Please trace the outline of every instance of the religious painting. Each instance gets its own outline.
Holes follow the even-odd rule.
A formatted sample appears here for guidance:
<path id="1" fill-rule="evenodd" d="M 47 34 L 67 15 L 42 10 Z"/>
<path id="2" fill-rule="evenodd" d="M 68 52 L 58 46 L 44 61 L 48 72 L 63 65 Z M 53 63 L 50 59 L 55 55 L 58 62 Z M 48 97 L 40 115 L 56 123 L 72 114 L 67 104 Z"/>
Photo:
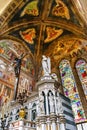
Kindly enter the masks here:
<path id="1" fill-rule="evenodd" d="M 29 97 L 29 94 L 31 94 L 35 85 L 35 83 L 34 79 L 29 76 L 25 75 L 27 74 L 22 73 L 20 76 L 19 85 L 18 90 L 18 94 L 24 91 L 25 90 L 27 90 L 27 94 Z"/>
<path id="2" fill-rule="evenodd" d="M 0 50 L 3 50 L 1 51 L 0 52 L 1 52 L 0 55 L 1 57 L 6 58 L 6 61 L 7 59 L 10 65 L 10 62 L 13 62 L 15 58 L 20 57 L 20 55 L 25 54 L 26 54 L 27 51 L 28 53 L 28 49 L 26 49 L 26 47 L 15 41 L 7 40 L 1 40 L 0 43 Z M 22 69 L 25 71 L 29 73 L 29 72 L 33 75 L 34 75 L 34 71 L 33 66 L 31 59 L 32 58 L 28 55 L 29 56 L 25 56 L 22 61 Z M 34 41 L 32 40 L 31 40 L 32 42 Z"/>
<path id="3" fill-rule="evenodd" d="M 12 61 L 17 55 L 20 55 L 25 52 L 25 48 L 22 46 L 20 46 L 22 45 L 14 41 L 8 40 L 1 40 L 0 43 L 0 49 L 2 50 L 0 54 L 1 54 L 1 56 L 7 57 L 5 58 Z"/>
<path id="4" fill-rule="evenodd" d="M 79 77 L 81 82 L 84 93 L 86 97 L 87 100 L 87 63 L 83 60 L 79 60 L 78 62 L 77 60 L 76 67 L 78 74 Z"/>
<path id="5" fill-rule="evenodd" d="M 8 85 L 9 83 L 12 87 L 13 85 L 15 81 L 14 82 L 15 79 L 13 71 L 9 70 L 10 68 L 9 67 L 4 61 L 0 60 L 0 80 L 7 83 Z"/>
<path id="6" fill-rule="evenodd" d="M 69 97 L 71 99 L 72 109 L 74 114 L 75 120 L 76 123 L 85 121 L 87 119 L 85 117 L 83 108 L 81 102 L 80 98 L 76 84 L 73 74 L 72 69 L 71 69 L 69 61 L 65 60 L 61 61 L 59 66 L 62 82 L 62 84 L 64 88 L 64 92 L 65 96 Z"/>
<path id="7" fill-rule="evenodd" d="M 27 15 L 38 16 L 39 14 L 38 4 L 38 0 L 33 0 L 33 1 L 28 3 L 22 12 L 20 16 L 22 17 L 27 14 Z"/>
<path id="8" fill-rule="evenodd" d="M 2 106 L 8 102 L 12 99 L 12 89 L 8 86 L 7 86 L 2 83 L 0 83 L 0 106 Z"/>
<path id="9" fill-rule="evenodd" d="M 32 45 L 33 43 L 34 45 L 34 40 L 36 37 L 36 32 L 35 28 L 30 28 L 28 29 L 24 30 L 26 31 L 20 31 L 20 34 L 23 39 L 28 43 Z"/>
<path id="10" fill-rule="evenodd" d="M 47 43 L 52 41 L 57 38 L 63 33 L 63 29 L 55 29 L 55 27 L 46 27 L 47 38 L 44 40 L 44 43 Z"/>
<path id="11" fill-rule="evenodd" d="M 61 1 L 63 0 L 55 0 L 56 4 L 57 5 L 53 7 L 52 11 L 52 15 L 59 17 L 66 18 L 68 21 L 70 18 L 69 9 L 68 8 L 65 4 L 65 3 Z"/>
<path id="12" fill-rule="evenodd" d="M 28 56 L 24 58 L 22 62 L 22 67 L 21 67 L 23 71 L 24 71 L 28 74 L 34 75 L 35 73 L 34 65 L 33 64 L 29 56 Z"/>

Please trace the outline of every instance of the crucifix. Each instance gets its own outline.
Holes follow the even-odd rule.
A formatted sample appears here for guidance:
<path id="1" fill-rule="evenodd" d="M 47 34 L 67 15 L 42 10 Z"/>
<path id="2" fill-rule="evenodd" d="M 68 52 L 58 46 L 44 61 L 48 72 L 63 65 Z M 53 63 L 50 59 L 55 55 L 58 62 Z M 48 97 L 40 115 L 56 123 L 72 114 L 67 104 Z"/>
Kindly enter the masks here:
<path id="1" fill-rule="evenodd" d="M 22 60 L 27 54 L 21 54 L 20 57 L 16 57 L 13 62 L 12 65 L 14 66 L 14 70 L 16 79 L 14 89 L 14 95 L 13 100 L 16 100 L 17 97 L 18 87 L 20 75 L 21 66 Z"/>

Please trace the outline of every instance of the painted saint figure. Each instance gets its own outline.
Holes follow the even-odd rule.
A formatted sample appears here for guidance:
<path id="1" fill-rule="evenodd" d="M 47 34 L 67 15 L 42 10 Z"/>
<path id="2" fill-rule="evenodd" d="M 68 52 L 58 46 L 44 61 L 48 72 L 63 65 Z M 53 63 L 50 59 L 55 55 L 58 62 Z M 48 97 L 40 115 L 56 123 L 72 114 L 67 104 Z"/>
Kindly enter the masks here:
<path id="1" fill-rule="evenodd" d="M 44 74 L 45 75 L 49 75 L 51 72 L 51 67 L 50 58 L 45 56 L 44 54 L 42 57 L 43 58 L 42 61 L 42 66 Z"/>

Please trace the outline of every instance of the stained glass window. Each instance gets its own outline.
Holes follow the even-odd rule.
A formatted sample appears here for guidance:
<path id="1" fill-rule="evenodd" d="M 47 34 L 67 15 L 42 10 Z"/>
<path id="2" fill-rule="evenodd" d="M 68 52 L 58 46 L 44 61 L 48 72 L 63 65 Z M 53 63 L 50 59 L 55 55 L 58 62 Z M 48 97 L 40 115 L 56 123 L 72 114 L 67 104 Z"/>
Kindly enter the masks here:
<path id="1" fill-rule="evenodd" d="M 87 64 L 84 60 L 80 60 L 76 63 L 76 67 L 80 80 L 82 84 L 83 90 L 87 100 Z"/>
<path id="2" fill-rule="evenodd" d="M 84 112 L 80 99 L 78 91 L 74 77 L 72 70 L 70 66 L 70 65 L 69 61 L 65 60 L 62 60 L 59 66 L 61 78 L 62 79 L 62 83 L 64 90 L 64 92 L 65 96 L 69 97 L 71 100 L 72 109 L 74 114 L 75 120 L 76 123 L 81 122 L 86 120 L 84 113 Z"/>

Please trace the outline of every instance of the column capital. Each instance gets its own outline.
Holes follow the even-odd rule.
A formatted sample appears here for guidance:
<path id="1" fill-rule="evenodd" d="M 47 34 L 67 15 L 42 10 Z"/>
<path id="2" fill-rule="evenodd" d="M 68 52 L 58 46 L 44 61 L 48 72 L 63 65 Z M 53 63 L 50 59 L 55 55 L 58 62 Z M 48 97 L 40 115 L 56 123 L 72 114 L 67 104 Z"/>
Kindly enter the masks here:
<path id="1" fill-rule="evenodd" d="M 52 114 L 50 115 L 50 119 L 52 122 L 56 122 L 57 118 L 58 117 L 54 114 Z"/>
<path id="2" fill-rule="evenodd" d="M 36 117 L 36 122 L 35 122 L 37 126 L 39 123 L 39 117 Z"/>
<path id="3" fill-rule="evenodd" d="M 58 117 L 60 118 L 60 123 L 64 123 L 65 125 L 66 119 L 65 121 L 65 116 L 61 115 L 63 116 Z"/>
<path id="4" fill-rule="evenodd" d="M 44 116 L 40 116 L 39 121 L 42 123 L 40 124 L 45 124 L 46 122 L 46 117 Z"/>

